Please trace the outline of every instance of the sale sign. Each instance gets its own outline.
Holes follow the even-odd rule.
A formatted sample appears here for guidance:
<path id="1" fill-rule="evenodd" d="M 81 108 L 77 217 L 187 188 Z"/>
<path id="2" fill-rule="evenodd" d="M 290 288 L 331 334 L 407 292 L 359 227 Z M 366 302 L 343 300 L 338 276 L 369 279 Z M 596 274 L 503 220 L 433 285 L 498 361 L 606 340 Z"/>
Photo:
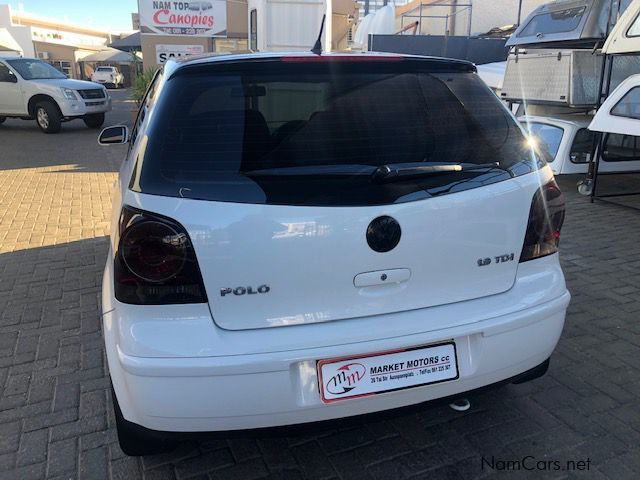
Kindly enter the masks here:
<path id="1" fill-rule="evenodd" d="M 171 1 L 157 0 L 138 0 L 141 33 L 149 33 L 175 35 L 212 36 L 226 36 L 227 15 L 226 0 Z"/>
<path id="2" fill-rule="evenodd" d="M 204 47 L 201 45 L 180 45 L 158 44 L 156 47 L 156 61 L 159 65 L 163 64 L 170 59 L 182 59 L 190 56 L 204 54 Z"/>

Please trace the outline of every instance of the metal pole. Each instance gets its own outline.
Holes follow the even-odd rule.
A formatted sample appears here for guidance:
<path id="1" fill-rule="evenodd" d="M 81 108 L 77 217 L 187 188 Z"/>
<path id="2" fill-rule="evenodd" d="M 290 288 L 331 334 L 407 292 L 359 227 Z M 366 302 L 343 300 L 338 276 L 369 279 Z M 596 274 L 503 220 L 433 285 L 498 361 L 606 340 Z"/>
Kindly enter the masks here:
<path id="1" fill-rule="evenodd" d="M 364 5 L 364 11 L 365 17 L 369 12 L 369 4 L 370 0 L 365 0 Z"/>
<path id="2" fill-rule="evenodd" d="M 595 135 L 592 150 L 592 156 L 586 180 L 591 179 L 592 182 L 590 196 L 590 202 L 593 203 L 596 193 L 596 189 L 599 166 L 599 162 L 604 144 L 604 135 L 600 132 Z M 600 77 L 599 82 L 598 95 L 596 103 L 596 111 L 600 108 L 604 94 L 605 82 L 605 72 L 608 72 L 610 77 L 612 65 L 613 61 L 606 53 L 603 57 Z M 605 36 L 605 40 L 610 31 L 610 26 L 612 17 L 614 0 L 610 0 Z M 607 70 L 607 65 L 608 59 L 611 64 Z M 607 88 L 610 84 L 610 78 L 607 80 Z"/>
<path id="3" fill-rule="evenodd" d="M 524 0 L 519 0 L 518 12 L 517 19 L 517 26 L 519 26 L 521 22 L 522 5 L 523 1 Z"/>
<path id="4" fill-rule="evenodd" d="M 473 6 L 472 5 L 472 1 L 471 1 L 468 8 L 469 11 L 468 16 L 468 29 L 467 37 L 470 37 L 471 35 L 472 23 L 472 10 Z"/>

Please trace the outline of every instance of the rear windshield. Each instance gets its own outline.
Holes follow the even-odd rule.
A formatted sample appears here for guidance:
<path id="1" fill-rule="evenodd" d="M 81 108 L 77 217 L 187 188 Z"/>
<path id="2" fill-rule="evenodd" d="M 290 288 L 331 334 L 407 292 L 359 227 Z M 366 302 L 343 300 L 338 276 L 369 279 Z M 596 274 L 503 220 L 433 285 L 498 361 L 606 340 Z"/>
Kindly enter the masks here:
<path id="1" fill-rule="evenodd" d="M 113 67 L 98 67 L 97 70 L 99 72 L 109 72 L 113 71 Z"/>
<path id="2" fill-rule="evenodd" d="M 252 203 L 331 206 L 389 204 L 416 200 L 490 184 L 535 170 L 541 163 L 527 144 L 518 123 L 476 74 L 466 71 L 444 72 L 441 64 L 407 60 L 390 62 L 246 62 L 207 68 L 187 67 L 165 83 L 155 108 L 131 186 L 144 193 L 209 200 Z M 462 171 L 430 174 L 380 182 L 372 178 L 385 166 L 402 169 L 443 164 L 461 164 Z"/>

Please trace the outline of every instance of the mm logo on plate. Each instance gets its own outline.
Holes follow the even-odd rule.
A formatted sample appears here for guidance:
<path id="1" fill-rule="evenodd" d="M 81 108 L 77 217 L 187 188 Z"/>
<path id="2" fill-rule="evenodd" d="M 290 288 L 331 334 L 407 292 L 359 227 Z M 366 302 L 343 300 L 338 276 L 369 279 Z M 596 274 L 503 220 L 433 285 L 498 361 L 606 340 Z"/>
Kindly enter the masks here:
<path id="1" fill-rule="evenodd" d="M 355 388 L 361 380 L 365 377 L 366 369 L 361 363 L 350 363 L 337 368 L 337 373 L 328 379 L 325 384 L 326 391 L 334 395 L 341 395 L 347 393 Z"/>

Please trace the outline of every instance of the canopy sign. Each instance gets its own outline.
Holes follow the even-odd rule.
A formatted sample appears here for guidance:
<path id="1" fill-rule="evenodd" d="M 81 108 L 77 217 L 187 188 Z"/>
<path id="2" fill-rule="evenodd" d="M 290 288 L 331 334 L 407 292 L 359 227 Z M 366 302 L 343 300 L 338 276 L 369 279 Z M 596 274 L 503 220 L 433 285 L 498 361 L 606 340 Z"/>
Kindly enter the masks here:
<path id="1" fill-rule="evenodd" d="M 226 0 L 179 1 L 138 0 L 141 32 L 146 33 L 177 35 L 208 36 L 226 36 L 227 13 Z"/>

